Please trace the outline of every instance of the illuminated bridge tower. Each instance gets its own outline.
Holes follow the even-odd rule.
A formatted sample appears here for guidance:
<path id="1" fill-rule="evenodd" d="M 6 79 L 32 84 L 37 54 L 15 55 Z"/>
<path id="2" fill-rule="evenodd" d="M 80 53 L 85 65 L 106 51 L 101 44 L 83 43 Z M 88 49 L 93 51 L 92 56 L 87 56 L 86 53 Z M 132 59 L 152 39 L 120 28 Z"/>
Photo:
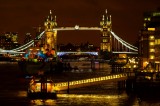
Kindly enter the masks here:
<path id="1" fill-rule="evenodd" d="M 112 52 L 112 37 L 110 31 L 112 30 L 112 26 L 111 15 L 109 15 L 108 16 L 107 11 L 106 9 L 106 13 L 105 16 L 104 14 L 100 23 L 101 28 L 102 28 L 101 32 L 102 32 L 101 38 L 100 49 L 101 51 L 105 51 Z"/>
<path id="2" fill-rule="evenodd" d="M 57 56 L 57 31 L 53 30 L 53 27 L 54 29 L 57 25 L 56 19 L 56 15 L 53 19 L 52 12 L 50 9 L 50 13 L 48 17 L 47 16 L 45 23 L 44 21 L 45 31 L 45 35 L 43 41 L 43 52 L 46 53 L 47 53 L 47 52 L 51 54 L 55 57 Z"/>

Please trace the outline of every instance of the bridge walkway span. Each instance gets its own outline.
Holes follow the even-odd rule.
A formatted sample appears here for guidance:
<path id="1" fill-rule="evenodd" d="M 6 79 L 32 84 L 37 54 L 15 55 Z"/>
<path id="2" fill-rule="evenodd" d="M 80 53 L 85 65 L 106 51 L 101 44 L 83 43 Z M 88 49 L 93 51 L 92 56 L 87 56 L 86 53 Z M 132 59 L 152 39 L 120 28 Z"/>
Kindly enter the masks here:
<path id="1" fill-rule="evenodd" d="M 69 88 L 70 89 L 78 88 L 87 86 L 96 85 L 101 83 L 110 82 L 120 81 L 127 80 L 128 76 L 127 73 L 120 73 L 122 74 L 117 74 L 104 76 L 92 78 L 77 80 L 73 81 L 63 82 L 55 83 L 54 86 L 55 87 L 57 91 L 66 90 Z"/>

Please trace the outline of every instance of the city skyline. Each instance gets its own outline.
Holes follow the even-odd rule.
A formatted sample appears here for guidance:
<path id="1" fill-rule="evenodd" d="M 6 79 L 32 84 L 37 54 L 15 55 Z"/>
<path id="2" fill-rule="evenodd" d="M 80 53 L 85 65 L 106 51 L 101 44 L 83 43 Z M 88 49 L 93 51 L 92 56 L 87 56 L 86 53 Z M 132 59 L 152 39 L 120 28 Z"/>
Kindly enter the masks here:
<path id="1" fill-rule="evenodd" d="M 58 27 L 64 26 L 65 27 L 69 26 L 73 27 L 76 25 L 87 27 L 95 27 L 100 26 L 99 24 L 103 14 L 105 14 L 105 9 L 109 10 L 108 11 L 108 14 L 112 15 L 112 30 L 120 37 L 126 41 L 132 44 L 134 44 L 138 39 L 138 34 L 143 25 L 143 13 L 147 11 L 156 11 L 160 2 L 160 1 L 156 0 L 147 0 L 149 1 L 141 0 L 142 1 L 134 0 L 130 1 L 124 0 L 120 1 L 116 0 L 111 1 L 107 0 L 98 0 L 100 1 L 92 0 L 75 0 L 77 1 L 70 0 L 66 2 L 67 1 L 60 0 L 50 1 L 52 0 L 42 1 L 22 1 L 18 0 L 8 1 L 4 0 L 0 1 L 0 13 L 1 18 L 0 23 L 0 32 L 18 32 L 19 34 L 19 41 L 22 41 L 24 39 L 25 33 L 31 32 L 32 36 L 35 36 L 34 27 L 38 27 L 39 25 L 43 26 L 43 21 L 44 23 L 45 19 L 49 14 L 49 10 L 52 10 L 53 14 L 57 16 L 57 19 Z M 78 43 L 87 42 L 87 41 L 94 44 L 99 45 L 101 33 L 98 31 L 67 31 L 63 32 L 58 32 L 58 43 Z"/>

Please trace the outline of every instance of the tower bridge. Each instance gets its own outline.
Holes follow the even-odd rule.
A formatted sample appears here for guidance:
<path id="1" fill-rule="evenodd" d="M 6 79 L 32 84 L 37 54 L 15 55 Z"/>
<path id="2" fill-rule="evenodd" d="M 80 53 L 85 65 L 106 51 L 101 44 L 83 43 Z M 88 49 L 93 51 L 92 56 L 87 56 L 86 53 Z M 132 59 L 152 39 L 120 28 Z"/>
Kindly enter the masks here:
<path id="1" fill-rule="evenodd" d="M 101 21 L 100 22 L 100 26 L 96 27 L 85 27 L 77 25 L 76 25 L 72 27 L 58 27 L 57 24 L 56 20 L 56 16 L 53 17 L 52 13 L 51 9 L 49 15 L 46 19 L 44 23 L 44 25 L 45 29 L 33 40 L 21 46 L 11 50 L 7 50 L 6 53 L 10 53 L 13 51 L 15 51 L 15 53 L 19 53 L 30 48 L 34 47 L 39 48 L 36 50 L 40 50 L 44 53 L 51 52 L 54 57 L 57 57 L 57 54 L 61 52 L 57 50 L 57 37 L 58 31 L 62 31 L 83 30 L 96 30 L 101 32 L 100 39 L 101 37 L 100 50 L 102 51 L 106 51 L 114 53 L 132 53 L 136 54 L 138 52 L 138 48 L 128 43 L 115 34 L 112 30 L 112 24 L 111 15 L 108 15 L 107 10 L 106 12 L 103 16 Z M 5 52 L 5 50 L 2 51 Z"/>

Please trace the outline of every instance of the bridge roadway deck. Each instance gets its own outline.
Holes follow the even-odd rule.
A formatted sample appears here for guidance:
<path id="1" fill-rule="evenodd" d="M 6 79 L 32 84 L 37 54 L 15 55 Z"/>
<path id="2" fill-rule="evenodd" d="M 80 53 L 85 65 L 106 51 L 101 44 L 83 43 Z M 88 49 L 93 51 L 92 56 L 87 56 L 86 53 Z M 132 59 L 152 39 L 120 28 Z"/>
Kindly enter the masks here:
<path id="1" fill-rule="evenodd" d="M 70 89 L 82 87 L 94 85 L 107 82 L 119 81 L 126 80 L 128 77 L 126 73 L 121 73 L 123 74 L 117 74 L 104 76 L 91 78 L 84 79 L 72 81 L 67 82 L 63 82 L 55 83 L 54 86 L 56 89 L 56 90 L 60 91 L 63 90 L 67 90 L 68 88 Z"/>

